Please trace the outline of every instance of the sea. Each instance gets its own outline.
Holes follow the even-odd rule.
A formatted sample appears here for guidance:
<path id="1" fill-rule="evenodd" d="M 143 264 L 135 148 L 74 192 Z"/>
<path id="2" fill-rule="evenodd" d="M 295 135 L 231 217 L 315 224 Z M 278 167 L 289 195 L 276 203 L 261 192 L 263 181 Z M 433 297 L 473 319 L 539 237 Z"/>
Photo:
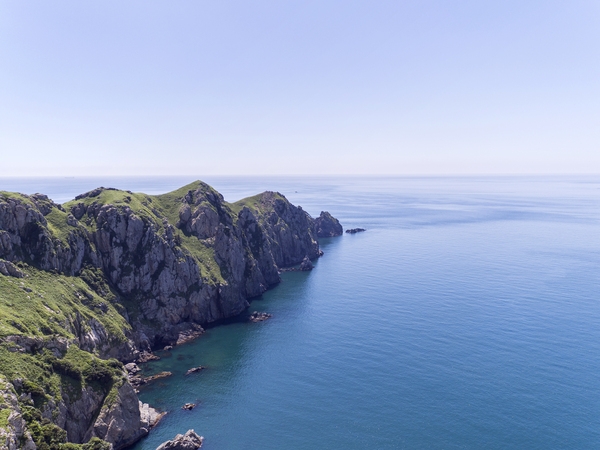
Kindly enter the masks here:
<path id="1" fill-rule="evenodd" d="M 273 317 L 261 323 L 248 323 L 246 314 L 209 328 L 197 341 L 157 353 L 162 359 L 142 366 L 145 376 L 167 370 L 173 375 L 142 388 L 139 398 L 167 414 L 159 425 L 133 449 L 149 450 L 191 428 L 204 437 L 205 450 L 276 449 L 600 449 L 600 176 L 507 176 L 503 177 L 200 177 L 232 201 L 267 190 L 279 191 L 314 217 L 324 209 L 339 219 L 345 228 L 362 227 L 366 232 L 320 240 L 324 253 L 311 272 L 284 272 L 280 284 L 252 302 L 249 310 L 269 312 Z M 153 194 L 168 192 L 193 181 L 194 177 L 74 178 L 0 179 L 0 190 L 45 193 L 59 203 L 100 185 Z M 186 370 L 201 365 L 207 369 L 185 376 Z M 182 410 L 184 403 L 198 404 L 193 410 Z"/>

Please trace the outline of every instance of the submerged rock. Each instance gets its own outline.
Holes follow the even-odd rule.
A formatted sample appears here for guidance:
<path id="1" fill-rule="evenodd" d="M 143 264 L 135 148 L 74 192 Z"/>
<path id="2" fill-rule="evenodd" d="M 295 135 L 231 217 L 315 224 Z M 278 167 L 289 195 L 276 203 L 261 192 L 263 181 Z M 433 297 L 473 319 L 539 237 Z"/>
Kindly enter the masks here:
<path id="1" fill-rule="evenodd" d="M 179 434 L 172 440 L 167 441 L 160 445 L 156 450 L 196 450 L 202 447 L 204 438 L 195 433 L 194 430 L 189 430 L 183 435 Z"/>
<path id="2" fill-rule="evenodd" d="M 206 368 L 202 366 L 198 366 L 190 369 L 186 371 L 185 376 L 190 375 L 190 374 L 199 372 L 205 369 Z"/>
<path id="3" fill-rule="evenodd" d="M 144 363 L 146 362 L 160 360 L 160 357 L 151 353 L 152 352 L 141 352 L 136 360 L 139 363 Z"/>
<path id="4" fill-rule="evenodd" d="M 168 371 L 164 371 L 157 374 L 150 376 L 144 377 L 138 374 L 128 373 L 128 379 L 129 383 L 135 388 L 137 388 L 141 386 L 159 379 L 170 377 L 173 373 Z"/>
<path id="5" fill-rule="evenodd" d="M 265 312 L 261 312 L 255 311 L 250 315 L 248 320 L 251 322 L 259 322 L 264 321 L 272 317 L 272 314 L 270 314 Z"/>

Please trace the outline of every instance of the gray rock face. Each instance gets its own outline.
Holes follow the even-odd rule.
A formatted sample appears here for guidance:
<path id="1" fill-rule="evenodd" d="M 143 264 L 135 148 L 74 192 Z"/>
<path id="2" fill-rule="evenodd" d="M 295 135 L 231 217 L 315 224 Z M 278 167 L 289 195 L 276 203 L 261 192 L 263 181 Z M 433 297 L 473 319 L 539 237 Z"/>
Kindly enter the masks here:
<path id="1" fill-rule="evenodd" d="M 315 228 L 317 236 L 321 238 L 329 237 L 333 237 L 342 235 L 343 231 L 342 226 L 337 219 L 332 216 L 329 212 L 322 211 L 319 217 L 315 219 Z"/>
<path id="2" fill-rule="evenodd" d="M 160 445 L 156 450 L 196 450 L 201 448 L 204 438 L 195 433 L 194 430 L 189 430 L 183 435 L 179 434 L 172 440 L 170 440 Z"/>
<path id="3" fill-rule="evenodd" d="M 122 381 L 120 386 L 115 387 L 117 395 L 110 397 L 107 390 L 90 385 L 77 387 L 77 380 L 72 380 L 75 384 L 61 384 L 59 398 L 49 398 L 40 409 L 41 417 L 48 420 L 66 431 L 68 442 L 82 443 L 88 441 L 93 437 L 98 437 L 113 445 L 115 450 L 128 446 L 146 434 L 163 416 L 147 405 L 142 405 L 138 400 L 137 395 L 130 383 Z M 69 346 L 78 344 L 63 337 L 46 338 L 23 336 L 9 336 L 5 339 L 22 352 L 34 355 L 48 351 L 59 359 L 66 353 Z M 0 395 L 5 397 L 3 404 L 12 404 L 10 395 L 14 395 L 13 386 L 23 390 L 23 379 L 12 380 L 12 384 L 6 383 L 0 378 L 0 387 L 5 386 L 4 391 L 0 390 Z M 13 434 L 20 435 L 25 439 L 30 435 L 17 426 L 20 422 L 16 421 Z M 15 397 L 15 414 L 21 414 Z M 0 428 L 0 448 L 2 448 L 2 432 Z"/>
<path id="4" fill-rule="evenodd" d="M 37 193 L 36 196 L 17 198 L 0 199 L 0 258 L 13 262 L 18 261 L 25 261 L 43 270 L 52 271 L 58 271 L 69 275 L 73 275 L 80 271 L 86 254 L 93 260 L 93 253 L 89 247 L 90 243 L 85 231 L 82 227 L 71 227 L 66 243 L 56 238 L 50 230 L 45 216 L 54 210 L 62 210 L 62 207 L 50 201 L 40 201 L 41 196 Z"/>
<path id="5" fill-rule="evenodd" d="M 20 269 L 10 262 L 8 261 L 0 260 L 0 274 L 17 278 L 23 278 L 24 274 L 23 273 Z"/>
<path id="6" fill-rule="evenodd" d="M 112 444 L 115 450 L 125 448 L 149 433 L 150 428 L 156 424 L 160 418 L 160 414 L 146 404 L 142 404 L 138 399 L 137 395 L 130 384 L 126 382 L 118 389 L 117 397 L 112 404 L 102 409 L 83 440 L 77 442 L 84 442 L 93 437 L 97 437 L 106 441 Z"/>
<path id="7" fill-rule="evenodd" d="M 6 426 L 0 426 L 0 448 L 8 450 L 35 450 L 36 446 L 33 441 L 30 434 L 26 429 L 26 423 L 22 416 L 16 393 L 12 385 L 2 378 L 0 378 L 0 398 L 2 402 L 1 410 L 8 409 L 8 416 Z"/>
<path id="8" fill-rule="evenodd" d="M 131 196 L 124 196 L 125 204 L 101 203 L 100 196 L 107 189 L 99 188 L 77 197 L 67 212 L 43 195 L 0 198 L 0 259 L 0 273 L 19 274 L 12 262 L 23 261 L 45 270 L 77 275 L 87 266 L 101 269 L 118 300 L 130 305 L 127 313 L 135 317 L 130 320 L 134 330 L 129 347 L 110 354 L 106 330 L 98 323 L 80 324 L 78 317 L 72 321 L 83 349 L 100 349 L 102 354 L 128 359 L 124 354 L 134 352 L 133 345 L 143 350 L 160 343 L 174 344 L 177 340 L 172 331 L 175 326 L 208 323 L 238 314 L 249 306 L 248 299 L 259 295 L 280 281 L 278 269 L 298 264 L 306 257 L 313 259 L 320 255 L 316 232 L 338 221 L 323 212 L 317 222 L 300 208 L 290 204 L 280 193 L 268 192 L 259 195 L 253 208 L 244 206 L 236 213 L 221 195 L 203 183 L 196 183 L 185 194 L 174 200 L 174 205 L 147 204 L 153 213 L 130 208 Z M 47 220 L 56 209 L 61 211 L 63 235 L 62 240 L 54 235 Z M 220 281 L 203 276 L 203 266 L 216 264 Z M 177 207 L 177 220 L 174 225 L 168 221 L 168 208 Z"/>

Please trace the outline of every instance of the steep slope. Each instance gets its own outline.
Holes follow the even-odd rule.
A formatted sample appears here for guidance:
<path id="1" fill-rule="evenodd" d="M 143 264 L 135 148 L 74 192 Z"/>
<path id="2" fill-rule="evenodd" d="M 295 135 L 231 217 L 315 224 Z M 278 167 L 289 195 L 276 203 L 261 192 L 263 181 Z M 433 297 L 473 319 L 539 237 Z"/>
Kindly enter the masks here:
<path id="1" fill-rule="evenodd" d="M 0 407 L 0 435 L 10 442 L 42 448 L 61 448 L 61 442 L 85 442 L 96 436 L 121 449 L 146 433 L 150 425 L 140 412 L 136 395 L 125 377 L 121 363 L 133 361 L 158 346 L 174 344 L 201 332 L 200 325 L 233 316 L 248 308 L 248 301 L 280 281 L 278 269 L 320 256 L 316 229 L 332 229 L 337 221 L 327 214 L 329 225 L 316 222 L 299 207 L 292 206 L 280 193 L 266 192 L 229 205 L 213 188 L 199 181 L 167 194 L 154 196 L 100 187 L 60 206 L 41 194 L 29 196 L 0 191 L 0 374 L 6 378 L 5 399 L 18 398 L 17 403 L 6 400 Z M 4 409 L 15 420 L 2 422 Z"/>

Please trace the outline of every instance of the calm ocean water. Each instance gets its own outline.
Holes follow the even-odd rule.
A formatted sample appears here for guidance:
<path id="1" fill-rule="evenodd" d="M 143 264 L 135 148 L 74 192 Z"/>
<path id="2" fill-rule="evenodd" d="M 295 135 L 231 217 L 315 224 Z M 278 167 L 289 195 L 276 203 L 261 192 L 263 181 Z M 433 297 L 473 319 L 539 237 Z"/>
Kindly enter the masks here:
<path id="1" fill-rule="evenodd" d="M 205 436 L 205 449 L 550 449 L 600 448 L 600 177 L 562 177 L 404 178 L 204 178 L 231 201 L 268 189 L 277 190 L 315 216 L 324 208 L 340 219 L 345 228 L 361 226 L 369 231 L 322 241 L 325 253 L 311 273 L 285 273 L 281 284 L 252 303 L 251 309 L 273 313 L 271 320 L 257 324 L 238 322 L 212 328 L 196 342 L 176 348 L 145 368 L 147 374 L 168 369 L 174 375 L 141 391 L 142 400 L 168 412 L 160 425 L 134 449 L 155 449 L 160 443 L 190 428 Z M 99 185 L 156 193 L 166 192 L 193 180 L 180 178 L 0 180 L 0 189 L 47 193 L 56 201 L 62 202 Z M 204 372 L 185 377 L 185 370 L 198 365 L 208 366 Z M 186 401 L 200 404 L 192 412 L 180 409 Z"/>

